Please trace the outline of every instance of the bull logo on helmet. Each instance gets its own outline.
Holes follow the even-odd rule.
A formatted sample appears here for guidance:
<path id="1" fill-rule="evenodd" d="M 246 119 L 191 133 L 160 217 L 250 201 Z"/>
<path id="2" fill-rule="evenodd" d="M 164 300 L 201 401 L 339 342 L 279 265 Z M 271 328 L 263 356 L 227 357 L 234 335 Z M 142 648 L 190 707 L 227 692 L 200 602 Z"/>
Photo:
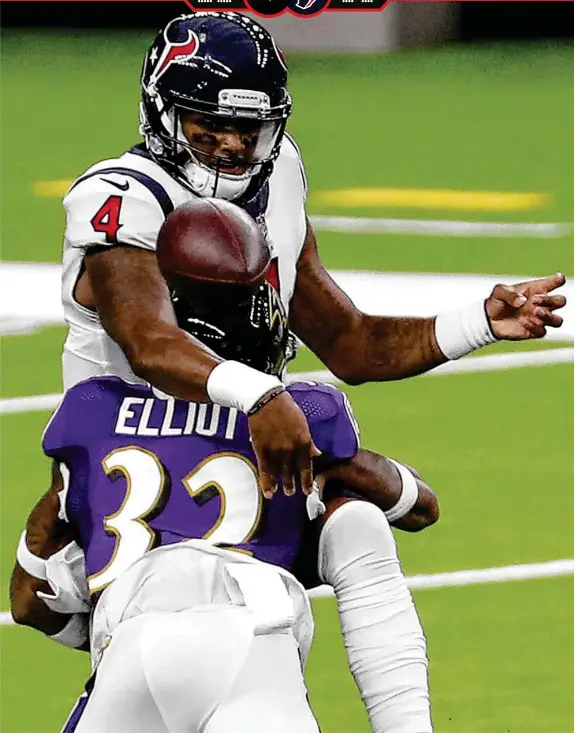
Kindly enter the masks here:
<path id="1" fill-rule="evenodd" d="M 174 42 L 169 40 L 168 33 L 170 26 L 164 30 L 164 37 L 166 44 L 155 67 L 150 76 L 150 84 L 154 85 L 170 66 L 171 64 L 180 62 L 184 59 L 190 59 L 197 55 L 200 46 L 200 42 L 198 37 L 191 29 L 187 29 L 187 39 L 181 42 Z M 157 55 L 157 50 L 155 47 L 150 54 L 150 61 L 155 62 Z"/>

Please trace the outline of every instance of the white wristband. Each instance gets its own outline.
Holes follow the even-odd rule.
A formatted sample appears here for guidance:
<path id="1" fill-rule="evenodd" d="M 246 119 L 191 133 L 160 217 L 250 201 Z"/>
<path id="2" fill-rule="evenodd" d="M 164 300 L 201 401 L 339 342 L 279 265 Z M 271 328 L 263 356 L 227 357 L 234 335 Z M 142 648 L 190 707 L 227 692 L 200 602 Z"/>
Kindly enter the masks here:
<path id="1" fill-rule="evenodd" d="M 411 472 L 402 464 L 390 458 L 388 460 L 395 465 L 399 472 L 402 482 L 402 492 L 396 504 L 390 509 L 384 512 L 390 524 L 391 523 L 405 516 L 414 507 L 419 495 L 419 489 L 415 478 Z"/>
<path id="2" fill-rule="evenodd" d="M 33 554 L 28 548 L 26 542 L 26 530 L 21 535 L 17 550 L 16 556 L 18 564 L 30 575 L 35 578 L 41 580 L 47 580 L 47 574 L 46 567 L 47 561 Z"/>
<path id="3" fill-rule="evenodd" d="M 88 626 L 87 615 L 77 613 L 72 616 L 66 625 L 61 631 L 54 635 L 47 636 L 52 640 L 65 646 L 76 649 L 84 644 L 88 637 Z"/>
<path id="4" fill-rule="evenodd" d="M 437 343 L 442 353 L 450 360 L 457 359 L 483 346 L 494 343 L 498 340 L 491 330 L 485 308 L 485 301 L 480 301 L 460 309 L 440 314 L 436 317 L 435 326 L 435 335 Z"/>
<path id="5" fill-rule="evenodd" d="M 277 378 L 254 369 L 237 361 L 229 360 L 218 364 L 212 371 L 207 379 L 206 388 L 208 395 L 213 402 L 226 407 L 234 407 L 247 414 L 250 410 L 261 397 L 275 387 L 282 386 L 282 382 Z"/>

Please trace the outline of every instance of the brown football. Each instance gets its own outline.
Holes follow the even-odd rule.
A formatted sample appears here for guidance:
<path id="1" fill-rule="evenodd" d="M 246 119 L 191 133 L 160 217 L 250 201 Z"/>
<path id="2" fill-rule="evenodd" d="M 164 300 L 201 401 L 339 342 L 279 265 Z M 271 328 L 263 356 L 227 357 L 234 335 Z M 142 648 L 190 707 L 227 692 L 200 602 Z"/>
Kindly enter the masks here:
<path id="1" fill-rule="evenodd" d="M 255 286 L 264 280 L 270 261 L 270 251 L 263 234 L 254 220 L 238 206 L 224 200 L 205 198 L 198 198 L 177 207 L 166 219 L 158 234 L 157 245 L 157 257 L 160 269 L 168 282 L 185 280 L 192 284 L 225 284 Z"/>

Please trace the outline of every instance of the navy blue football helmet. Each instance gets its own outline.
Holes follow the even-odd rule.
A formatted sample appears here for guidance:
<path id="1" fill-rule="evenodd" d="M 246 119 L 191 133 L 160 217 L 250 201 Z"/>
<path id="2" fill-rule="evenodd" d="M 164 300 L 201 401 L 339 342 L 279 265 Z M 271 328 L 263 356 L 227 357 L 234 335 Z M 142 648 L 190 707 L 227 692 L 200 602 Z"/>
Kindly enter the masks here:
<path id="1" fill-rule="evenodd" d="M 178 326 L 196 338 L 222 358 L 239 361 L 265 373 L 282 377 L 287 362 L 296 355 L 295 337 L 289 331 L 287 314 L 278 293 L 267 281 L 254 288 L 211 283 L 203 285 L 194 284 L 193 291 L 188 291 L 185 278 L 171 280 L 171 295 Z"/>
<path id="2" fill-rule="evenodd" d="M 168 172 L 196 194 L 234 200 L 248 200 L 255 195 L 272 172 L 274 162 L 278 155 L 286 123 L 293 107 L 287 88 L 287 70 L 283 56 L 269 32 L 247 15 L 233 12 L 199 12 L 177 17 L 158 33 L 144 60 L 141 80 L 142 98 L 140 109 L 140 129 L 150 153 Z M 240 175 L 226 172 L 225 161 L 215 155 L 209 156 L 193 147 L 183 133 L 180 115 L 186 112 L 194 112 L 226 119 L 231 124 L 246 125 L 249 120 L 258 132 L 248 164 Z"/>

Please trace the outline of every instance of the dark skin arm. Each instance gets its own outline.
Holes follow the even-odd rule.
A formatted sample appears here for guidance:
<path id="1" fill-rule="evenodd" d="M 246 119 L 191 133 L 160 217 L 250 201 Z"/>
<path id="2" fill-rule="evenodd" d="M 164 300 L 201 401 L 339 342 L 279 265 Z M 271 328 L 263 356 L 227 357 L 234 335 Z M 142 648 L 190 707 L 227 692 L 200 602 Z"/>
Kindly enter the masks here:
<path id="1" fill-rule="evenodd" d="M 56 463 L 52 464 L 52 483 L 50 488 L 36 504 L 27 521 L 27 547 L 36 556 L 47 559 L 75 539 L 74 533 L 70 524 L 58 518 L 60 503 L 57 494 L 63 487 L 61 474 Z M 16 623 L 32 627 L 49 636 L 61 632 L 72 616 L 54 612 L 36 595 L 37 590 L 48 594 L 52 592 L 47 582 L 37 579 L 30 575 L 16 562 L 11 578 L 10 591 L 11 613 Z M 87 645 L 80 649 L 88 652 Z"/>
<path id="2" fill-rule="evenodd" d="M 135 374 L 166 393 L 187 401 L 210 402 L 206 389 L 208 375 L 222 360 L 177 326 L 167 285 L 158 267 L 155 253 L 129 246 L 93 247 L 85 256 L 85 271 L 76 288 L 76 297 L 83 306 L 97 311 L 104 328 L 124 352 Z M 294 493 L 297 478 L 305 493 L 310 493 L 313 484 L 312 458 L 317 452 L 311 438 L 307 421 L 301 410 L 286 392 L 277 396 L 249 419 L 250 432 L 258 463 L 261 490 L 266 494 L 282 479 L 285 493 Z"/>
<path id="3" fill-rule="evenodd" d="M 185 400 L 197 402 L 210 402 L 205 385 L 211 371 L 222 360 L 189 336 L 177 326 L 167 285 L 158 268 L 155 253 L 127 246 L 118 246 L 109 248 L 94 248 L 88 251 L 85 260 L 89 291 L 85 282 L 80 282 L 77 293 L 85 295 L 82 304 L 97 311 L 103 327 L 122 349 L 135 373 L 161 390 Z"/>
<path id="4" fill-rule="evenodd" d="M 296 285 L 290 311 L 290 326 L 294 332 L 326 365 L 335 375 L 348 384 L 358 384 L 369 381 L 385 381 L 405 378 L 425 372 L 447 361 L 438 346 L 435 337 L 435 318 L 396 318 L 367 315 L 359 311 L 333 280 L 321 263 L 312 226 L 308 221 L 306 240 L 298 262 Z M 514 286 L 497 285 L 485 303 L 492 330 L 498 338 L 520 340 L 545 336 L 545 327 L 560 327 L 563 319 L 552 312 L 565 306 L 565 297 L 558 295 L 549 295 L 550 291 L 564 284 L 566 278 L 559 274 Z"/>
<path id="5" fill-rule="evenodd" d="M 326 365 L 338 377 L 348 384 L 357 384 L 367 381 L 382 381 L 411 376 L 426 371 L 446 361 L 434 338 L 434 319 L 400 318 L 387 318 L 368 316 L 357 309 L 349 298 L 335 283 L 320 261 L 313 229 L 308 221 L 307 236 L 298 264 L 296 285 L 290 311 L 290 326 L 294 332 Z"/>
<path id="6" fill-rule="evenodd" d="M 338 463 L 322 471 L 320 481 L 325 483 L 324 492 L 327 497 L 333 494 L 337 497 L 341 488 L 347 488 L 372 503 L 383 511 L 391 509 L 399 500 L 402 489 L 401 477 L 397 468 L 386 457 L 362 448 L 352 459 Z M 392 523 L 395 528 L 410 532 L 417 532 L 435 523 L 439 518 L 439 506 L 436 496 L 430 488 L 421 478 L 415 469 L 407 467 L 415 477 L 419 491 L 418 499 L 410 511 L 402 518 Z M 336 498 L 326 501 L 327 513 L 320 518 L 324 521 L 342 501 Z"/>

